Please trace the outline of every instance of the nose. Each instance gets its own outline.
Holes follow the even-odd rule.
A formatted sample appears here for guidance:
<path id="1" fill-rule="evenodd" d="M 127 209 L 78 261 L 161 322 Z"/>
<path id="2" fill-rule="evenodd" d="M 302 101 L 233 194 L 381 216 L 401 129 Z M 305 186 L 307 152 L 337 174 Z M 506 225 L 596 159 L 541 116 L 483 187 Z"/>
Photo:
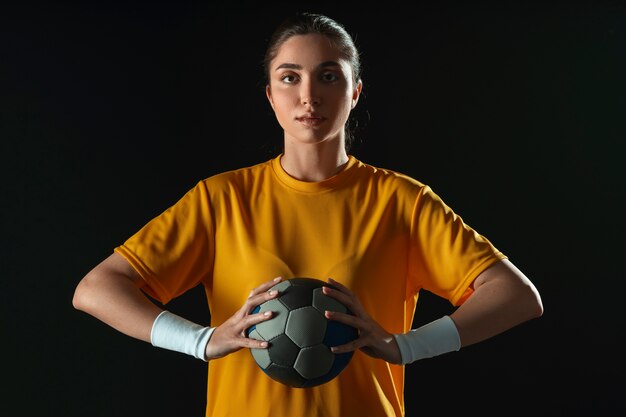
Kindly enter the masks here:
<path id="1" fill-rule="evenodd" d="M 302 100 L 301 99 L 303 105 L 308 105 L 310 106 L 319 105 L 319 99 L 311 97 L 307 98 L 303 97 Z"/>
<path id="2" fill-rule="evenodd" d="M 318 94 L 317 89 L 313 80 L 310 79 L 301 81 L 301 85 L 300 96 L 302 105 L 314 106 L 320 104 L 320 98 Z"/>

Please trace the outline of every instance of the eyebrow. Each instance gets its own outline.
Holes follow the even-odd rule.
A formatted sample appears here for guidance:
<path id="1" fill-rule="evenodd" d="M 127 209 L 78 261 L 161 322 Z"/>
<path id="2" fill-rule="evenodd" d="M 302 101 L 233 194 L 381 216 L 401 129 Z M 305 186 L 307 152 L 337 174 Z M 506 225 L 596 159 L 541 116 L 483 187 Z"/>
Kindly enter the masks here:
<path id="1" fill-rule="evenodd" d="M 300 65 L 291 63 L 283 63 L 276 68 L 276 70 L 284 69 L 288 69 L 301 70 L 304 68 Z M 325 61 L 318 65 L 316 68 L 338 67 L 340 67 L 339 63 L 335 61 Z"/>

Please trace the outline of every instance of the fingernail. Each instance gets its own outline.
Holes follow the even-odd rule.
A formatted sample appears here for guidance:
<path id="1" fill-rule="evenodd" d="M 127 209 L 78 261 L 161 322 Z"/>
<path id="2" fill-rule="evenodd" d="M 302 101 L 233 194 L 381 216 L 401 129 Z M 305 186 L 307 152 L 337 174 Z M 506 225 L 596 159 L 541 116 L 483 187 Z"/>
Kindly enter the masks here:
<path id="1" fill-rule="evenodd" d="M 260 346 L 263 348 L 266 348 L 268 346 L 268 342 L 262 342 Z"/>
<path id="2" fill-rule="evenodd" d="M 282 278 L 283 277 L 277 277 L 272 281 L 280 281 Z"/>
<path id="3" fill-rule="evenodd" d="M 272 296 L 276 295 L 278 292 L 275 290 L 273 290 L 269 292 L 269 295 Z"/>
<path id="4" fill-rule="evenodd" d="M 264 316 L 269 317 L 271 315 L 271 311 L 267 311 L 263 313 Z"/>

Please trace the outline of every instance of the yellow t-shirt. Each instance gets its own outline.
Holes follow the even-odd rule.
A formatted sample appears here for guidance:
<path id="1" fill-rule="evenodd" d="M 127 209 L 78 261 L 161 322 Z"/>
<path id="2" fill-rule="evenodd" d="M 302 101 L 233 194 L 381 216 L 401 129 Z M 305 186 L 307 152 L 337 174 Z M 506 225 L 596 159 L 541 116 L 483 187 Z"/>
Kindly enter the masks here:
<path id="1" fill-rule="evenodd" d="M 302 182 L 288 175 L 282 168 L 279 156 L 264 163 L 212 176 L 200 182 L 170 208 L 152 220 L 115 250 L 127 259 L 146 281 L 146 291 L 164 304 L 200 283 L 205 287 L 213 327 L 219 326 L 243 305 L 251 289 L 275 277 L 311 277 L 323 280 L 331 277 L 352 289 L 371 316 L 389 332 L 401 334 L 410 330 L 420 289 L 425 289 L 458 305 L 471 294 L 470 284 L 485 268 L 506 257 L 485 238 L 466 225 L 429 187 L 405 175 L 365 164 L 351 156 L 341 173 L 321 182 Z M 257 365 L 247 348 L 209 363 L 206 416 L 211 417 L 233 416 L 275 417 L 404 416 L 404 367 L 371 358 L 358 350 L 344 371 L 326 384 L 310 388 L 292 388 L 270 379 Z"/>

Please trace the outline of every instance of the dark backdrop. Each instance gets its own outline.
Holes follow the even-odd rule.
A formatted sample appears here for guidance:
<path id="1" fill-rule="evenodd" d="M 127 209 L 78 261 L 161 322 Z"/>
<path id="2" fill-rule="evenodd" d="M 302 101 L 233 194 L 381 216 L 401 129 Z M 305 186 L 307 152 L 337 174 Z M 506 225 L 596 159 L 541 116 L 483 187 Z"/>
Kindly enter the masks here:
<path id="1" fill-rule="evenodd" d="M 623 2 L 466 2 L 389 3 L 288 3 L 218 6 L 205 2 L 175 1 L 167 2 L 17 2 L 0 5 L 0 168 L 2 245 L 1 260 L 0 324 L 3 371 L 0 411 L 1 416 L 203 416 L 206 363 L 126 337 L 71 306 L 72 291 L 83 276 L 144 223 L 168 207 L 200 179 L 222 171 L 263 161 L 273 156 L 281 143 L 281 132 L 264 97 L 261 66 L 264 45 L 274 25 L 295 10 L 324 12 L 345 24 L 362 50 L 364 93 L 356 111 L 359 126 L 353 154 L 371 164 L 402 171 L 432 186 L 467 222 L 489 238 L 535 282 L 543 297 L 546 315 L 481 344 L 407 366 L 407 415 L 457 415 L 470 410 L 481 416 L 536 416 L 609 415 L 623 410 L 625 365 L 620 342 L 623 328 L 624 145 L 626 129 L 626 9 Z M 196 288 L 167 307 L 205 325 L 209 319 L 201 291 Z M 432 320 L 450 307 L 426 293 L 416 315 L 416 325 Z"/>

